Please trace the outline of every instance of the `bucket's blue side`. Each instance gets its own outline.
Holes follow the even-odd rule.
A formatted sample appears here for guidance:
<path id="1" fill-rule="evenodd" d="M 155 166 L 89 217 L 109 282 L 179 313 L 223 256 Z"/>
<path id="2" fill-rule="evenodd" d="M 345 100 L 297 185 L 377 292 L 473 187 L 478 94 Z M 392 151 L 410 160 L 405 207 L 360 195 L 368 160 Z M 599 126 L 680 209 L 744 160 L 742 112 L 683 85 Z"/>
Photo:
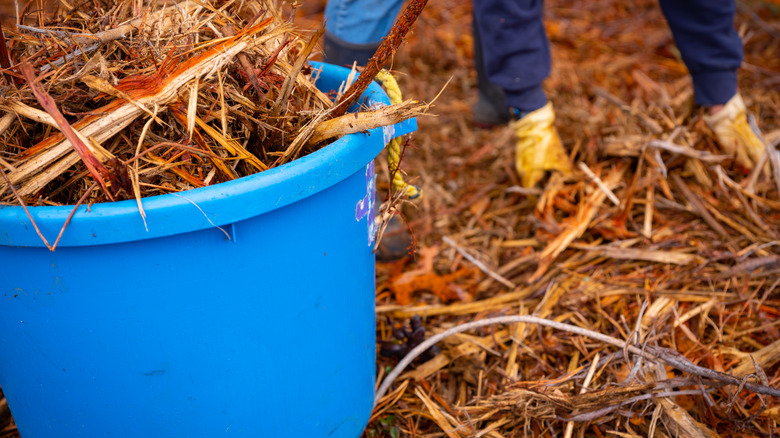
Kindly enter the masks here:
<path id="1" fill-rule="evenodd" d="M 369 136 L 361 134 L 347 137 L 323 149 L 316 165 L 301 172 L 299 159 L 287 166 L 294 184 L 278 175 L 246 187 L 266 192 L 229 195 L 240 205 L 226 205 L 217 195 L 180 194 L 183 198 L 200 200 L 197 208 L 188 201 L 168 196 L 179 216 L 159 210 L 160 217 L 171 217 L 157 236 L 147 237 L 135 228 L 114 243 L 92 244 L 91 230 L 109 236 L 114 226 L 109 204 L 102 204 L 102 220 L 79 229 L 78 217 L 89 218 L 89 212 L 79 212 L 69 229 L 73 240 L 52 252 L 41 246 L 0 243 L 0 381 L 22 437 L 202 437 L 225 436 L 358 438 L 372 409 L 375 367 L 374 336 L 374 258 L 370 244 L 373 157 L 382 149 Z M 8 239 L 33 243 L 21 212 L 6 210 L 0 221 Z M 55 228 L 61 211 L 31 209 L 51 229 Z M 117 207 L 117 221 L 126 220 L 126 204 Z M 208 213 L 207 224 L 190 229 Z M 341 70 L 329 71 L 332 80 L 338 80 Z M 222 191 L 221 184 L 198 192 Z M 266 172 L 248 178 L 262 178 Z"/>
<path id="2" fill-rule="evenodd" d="M 215 228 L 153 240 L 91 247 L 65 247 L 53 253 L 41 249 L 0 247 L 0 257 L 7 272 L 0 322 L 0 380 L 23 437 L 110 436 L 175 436 L 358 437 L 370 412 L 374 385 L 373 258 L 367 243 L 367 218 L 355 221 L 355 204 L 365 196 L 365 174 L 358 173 L 323 193 L 278 210 L 226 227 L 236 242 L 228 241 L 222 231 Z"/>

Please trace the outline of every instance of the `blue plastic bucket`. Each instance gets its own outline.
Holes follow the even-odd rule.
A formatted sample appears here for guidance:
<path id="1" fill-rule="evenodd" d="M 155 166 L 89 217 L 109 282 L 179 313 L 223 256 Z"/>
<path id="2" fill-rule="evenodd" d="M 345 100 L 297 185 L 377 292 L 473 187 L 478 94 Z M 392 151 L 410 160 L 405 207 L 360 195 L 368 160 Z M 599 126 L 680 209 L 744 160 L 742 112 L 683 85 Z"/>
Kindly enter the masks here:
<path id="1" fill-rule="evenodd" d="M 144 199 L 147 231 L 134 200 L 79 207 L 54 253 L 43 245 L 21 207 L 0 207 L 0 382 L 22 438 L 86 436 L 95 437 L 203 437 L 226 436 L 279 437 L 359 437 L 372 410 L 375 377 L 375 346 L 373 226 L 374 182 L 373 161 L 389 138 L 416 130 L 414 119 L 390 127 L 349 135 L 318 151 L 280 167 L 234 181 L 195 190 Z M 37 207 L 29 209 L 42 233 L 53 241 L 73 207 Z M 349 71 L 340 67 L 316 64 L 323 69 L 317 84 L 324 91 L 336 89 Z M 389 103 L 381 88 L 374 83 L 364 95 L 361 104 Z"/>

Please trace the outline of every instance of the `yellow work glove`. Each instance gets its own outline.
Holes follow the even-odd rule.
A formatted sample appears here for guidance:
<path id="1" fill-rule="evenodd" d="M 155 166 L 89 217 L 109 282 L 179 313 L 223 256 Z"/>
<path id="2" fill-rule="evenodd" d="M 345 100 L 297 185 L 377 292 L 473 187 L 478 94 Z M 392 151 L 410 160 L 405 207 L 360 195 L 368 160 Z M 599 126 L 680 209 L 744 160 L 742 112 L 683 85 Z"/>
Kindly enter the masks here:
<path id="1" fill-rule="evenodd" d="M 566 175 L 571 173 L 572 167 L 567 154 L 563 147 L 560 137 L 554 126 L 555 116 L 551 103 L 549 101 L 545 106 L 528 114 L 511 124 L 516 136 L 515 163 L 517 172 L 520 177 L 522 186 L 527 187 L 532 187 L 544 177 L 546 171 L 558 170 Z"/>
<path id="2" fill-rule="evenodd" d="M 746 115 L 746 108 L 740 94 L 735 94 L 720 111 L 713 115 L 704 116 L 703 119 L 714 133 L 717 140 L 723 150 L 728 154 L 735 156 L 737 163 L 748 169 L 752 169 L 756 163 L 760 161 L 765 151 L 765 147 L 762 141 L 750 127 Z"/>

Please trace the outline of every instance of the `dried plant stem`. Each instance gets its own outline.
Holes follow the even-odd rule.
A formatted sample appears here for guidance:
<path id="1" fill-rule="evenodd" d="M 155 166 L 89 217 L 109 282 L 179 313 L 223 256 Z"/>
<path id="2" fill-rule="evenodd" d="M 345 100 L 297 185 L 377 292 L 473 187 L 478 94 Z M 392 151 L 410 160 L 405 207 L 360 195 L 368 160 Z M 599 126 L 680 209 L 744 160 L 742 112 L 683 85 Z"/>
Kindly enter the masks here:
<path id="1" fill-rule="evenodd" d="M 427 106 L 410 100 L 399 104 L 384 107 L 371 111 L 362 111 L 358 113 L 353 113 L 323 121 L 316 126 L 313 133 L 306 143 L 310 146 L 335 137 L 353 133 L 362 132 L 377 126 L 382 126 L 391 125 L 410 118 L 422 115 Z"/>
<path id="2" fill-rule="evenodd" d="M 111 181 L 111 175 L 108 171 L 95 156 L 85 142 L 77 135 L 75 130 L 70 125 L 57 107 L 55 101 L 43 90 L 36 83 L 36 79 L 31 65 L 26 62 L 20 65 L 20 69 L 28 83 L 28 85 L 41 105 L 56 122 L 59 128 L 68 140 L 88 169 L 93 178 L 97 181 L 103 191 L 110 200 L 115 200 L 112 190 L 109 190 L 107 183 L 104 178 Z"/>
<path id="3" fill-rule="evenodd" d="M 15 114 L 8 112 L 0 118 L 0 135 L 2 135 L 12 124 L 15 119 Z"/>
<path id="4" fill-rule="evenodd" d="M 280 91 L 278 97 L 271 110 L 270 116 L 273 118 L 279 116 L 288 100 L 299 73 L 308 61 L 308 58 L 320 37 L 321 37 L 325 30 L 323 25 L 312 37 L 307 43 L 295 62 L 290 73 L 285 79 Z"/>
<path id="5" fill-rule="evenodd" d="M 0 175 L 2 175 L 4 179 L 17 199 L 27 215 L 31 222 L 33 227 L 38 235 L 49 250 L 53 251 L 54 249 L 49 243 L 38 227 L 34 220 L 25 203 L 23 199 L 16 190 L 11 182 L 5 172 L 0 171 Z"/>
<path id="6" fill-rule="evenodd" d="M 259 79 L 250 61 L 245 53 L 240 53 L 238 56 L 239 61 L 244 72 L 252 85 L 259 96 L 264 96 L 265 94 L 260 84 Z M 224 34 L 228 36 L 233 36 L 236 34 L 235 27 L 229 24 L 222 28 Z M 223 83 L 220 79 L 220 85 Z"/>
<path id="7" fill-rule="evenodd" d="M 2 109 L 9 111 L 9 114 L 13 116 L 20 116 L 25 117 L 36 122 L 45 124 L 57 128 L 57 122 L 47 112 L 28 106 L 21 102 L 10 101 L 12 102 L 7 102 L 2 105 Z"/>
<path id="8" fill-rule="evenodd" d="M 657 122 L 645 114 L 643 113 L 637 113 L 627 104 L 617 97 L 600 87 L 594 87 L 594 91 L 600 96 L 626 113 L 637 117 L 642 124 L 654 134 L 661 134 L 664 130 Z"/>
<path id="9" fill-rule="evenodd" d="M 576 422 L 584 422 L 593 421 L 599 418 L 601 418 L 623 406 L 629 405 L 644 400 L 671 398 L 679 396 L 692 395 L 700 395 L 702 390 L 696 389 L 694 390 L 668 391 L 653 393 L 643 394 L 635 396 L 619 402 L 618 404 L 605 407 L 592 412 L 576 415 L 566 418 L 567 421 Z M 678 436 L 691 436 L 682 434 Z"/>
<path id="10" fill-rule="evenodd" d="M 611 201 L 618 207 L 620 206 L 620 201 L 614 193 L 584 162 L 579 162 L 578 166 L 597 186 L 601 190 L 602 190 L 609 199 Z"/>
<path id="11" fill-rule="evenodd" d="M 673 153 L 682 155 L 708 163 L 718 163 L 730 157 L 727 155 L 719 155 L 704 151 L 699 150 L 686 146 L 679 145 L 666 141 L 655 139 L 647 143 L 648 148 L 662 149 Z"/>
<path id="12" fill-rule="evenodd" d="M 489 269 L 486 265 L 467 252 L 450 238 L 448 236 L 444 236 L 442 240 L 453 248 L 466 259 L 476 266 L 482 271 L 498 282 L 513 290 L 518 286 L 508 280 L 493 270 Z"/>
<path id="13" fill-rule="evenodd" d="M 296 137 L 278 159 L 274 162 L 274 166 L 280 165 L 295 159 L 304 146 L 312 137 L 315 133 L 318 127 L 326 120 L 330 110 L 325 110 L 310 121 L 301 129 Z M 338 132 L 335 135 L 344 134 Z"/>
<path id="14" fill-rule="evenodd" d="M 97 186 L 97 181 L 89 187 L 75 205 L 62 227 L 54 243 L 50 249 L 51 251 L 55 251 L 62 236 L 66 228 L 69 224 L 72 218 L 76 212 L 78 208 L 87 198 Z"/>
<path id="15" fill-rule="evenodd" d="M 144 223 L 145 229 L 149 230 L 146 221 L 146 215 L 142 204 L 140 188 L 139 161 L 137 160 L 133 162 L 133 171 L 130 172 L 132 189 L 141 216 Z M 154 121 L 157 115 L 159 107 L 155 104 L 154 109 L 153 116 L 145 123 L 138 140 L 135 152 L 135 156 L 139 155 L 146 136 L 150 127 Z"/>
<path id="16" fill-rule="evenodd" d="M 594 190 L 587 198 L 584 202 L 581 202 L 571 224 L 542 250 L 538 258 L 539 261 L 537 269 L 528 280 L 530 284 L 540 279 L 545 274 L 552 263 L 571 243 L 585 232 L 598 212 L 607 196 L 605 192 L 600 190 Z M 625 170 L 624 167 L 613 171 L 604 178 L 603 182 L 610 191 L 620 183 Z"/>
<path id="17" fill-rule="evenodd" d="M 715 231 L 722 237 L 726 239 L 730 238 L 729 234 L 723 226 L 712 216 L 699 198 L 686 184 L 678 174 L 672 175 L 672 180 L 677 186 L 683 194 L 685 198 L 690 204 L 695 212 Z"/>
<path id="18" fill-rule="evenodd" d="M 376 406 L 392 384 L 413 360 L 436 343 L 450 336 L 477 328 L 500 324 L 526 323 L 539 325 L 570 333 L 588 337 L 619 348 L 654 362 L 662 362 L 680 371 L 685 372 L 726 384 L 744 388 L 759 394 L 769 395 L 780 398 L 780 390 L 766 386 L 747 382 L 740 378 L 697 365 L 675 351 L 649 345 L 638 347 L 616 338 L 597 332 L 572 325 L 534 316 L 522 315 L 488 318 L 453 327 L 426 340 L 409 352 L 387 376 L 376 392 L 374 404 Z"/>
<path id="19" fill-rule="evenodd" d="M 387 62 L 395 53 L 406 35 L 425 7 L 427 0 L 412 0 L 401 15 L 396 21 L 387 37 L 382 42 L 358 78 L 346 91 L 335 104 L 331 117 L 335 118 L 344 115 L 347 111 L 359 98 L 373 80 L 377 73 L 384 67 Z"/>
<path id="20" fill-rule="evenodd" d="M 596 353 L 593 359 L 587 375 L 585 379 L 579 392 L 579 394 L 584 394 L 586 391 L 594 375 L 599 362 L 600 355 Z M 567 423 L 564 435 L 564 438 L 570 438 L 573 432 L 574 422 L 570 421 Z"/>

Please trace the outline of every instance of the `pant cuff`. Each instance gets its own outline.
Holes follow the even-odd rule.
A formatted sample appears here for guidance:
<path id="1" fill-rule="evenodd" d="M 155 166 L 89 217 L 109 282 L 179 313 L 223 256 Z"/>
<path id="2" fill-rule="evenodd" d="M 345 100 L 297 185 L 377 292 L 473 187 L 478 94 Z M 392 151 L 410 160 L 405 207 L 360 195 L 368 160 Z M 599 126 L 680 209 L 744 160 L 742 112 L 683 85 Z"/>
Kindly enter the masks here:
<path id="1" fill-rule="evenodd" d="M 691 72 L 694 89 L 694 100 L 697 105 L 706 106 L 711 106 L 725 104 L 737 93 L 737 70 L 721 70 L 719 71 Z"/>
<path id="2" fill-rule="evenodd" d="M 530 112 L 543 107 L 548 101 L 545 93 L 541 85 L 523 90 L 505 90 L 506 94 L 506 103 L 508 107 L 517 109 L 521 112 Z"/>
<path id="3" fill-rule="evenodd" d="M 381 41 L 370 43 L 352 43 L 338 37 L 326 29 L 323 39 L 323 46 L 324 50 L 323 57 L 324 62 L 339 65 L 351 65 L 355 60 L 359 65 L 364 66 L 373 55 L 381 43 Z"/>

